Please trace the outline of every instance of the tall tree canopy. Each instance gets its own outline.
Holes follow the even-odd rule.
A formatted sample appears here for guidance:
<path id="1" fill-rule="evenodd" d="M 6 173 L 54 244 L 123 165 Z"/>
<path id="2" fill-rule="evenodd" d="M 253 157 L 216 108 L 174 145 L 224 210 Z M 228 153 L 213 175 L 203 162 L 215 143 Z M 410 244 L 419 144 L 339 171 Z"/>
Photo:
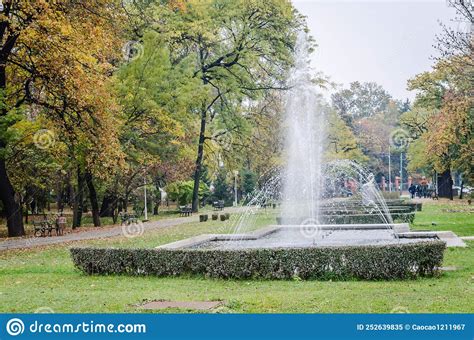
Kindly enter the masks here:
<path id="1" fill-rule="evenodd" d="M 43 115 L 54 124 L 55 131 L 68 145 L 78 159 L 78 166 L 92 168 L 107 166 L 108 152 L 115 153 L 120 150 L 113 133 L 117 125 L 111 112 L 116 109 L 114 98 L 108 90 L 107 76 L 112 70 L 112 63 L 121 45 L 120 37 L 121 13 L 118 1 L 112 0 L 78 1 L 48 1 L 44 0 L 28 1 L 5 0 L 0 15 L 0 103 L 0 198 L 3 204 L 10 236 L 24 235 L 19 188 L 13 187 L 6 164 L 10 147 L 19 137 L 15 132 L 14 125 L 26 119 L 33 119 L 38 115 Z M 78 150 L 90 150 L 80 155 Z"/>
<path id="2" fill-rule="evenodd" d="M 196 111 L 200 119 L 200 128 L 194 177 L 193 210 L 198 210 L 199 186 L 204 155 L 205 142 L 214 138 L 208 132 L 209 123 L 218 125 L 223 128 L 219 135 L 235 132 L 238 126 L 239 116 L 245 112 L 245 100 L 261 98 L 266 91 L 284 88 L 285 75 L 292 63 L 292 54 L 297 32 L 303 26 L 303 21 L 288 1 L 282 0 L 261 1 L 251 0 L 231 0 L 191 1 L 184 2 L 184 7 L 172 8 L 161 6 L 155 8 L 155 17 L 160 19 L 155 22 L 155 29 L 166 36 L 173 52 L 173 59 L 176 63 L 191 54 L 195 63 L 192 78 L 200 80 L 207 93 L 200 101 Z"/>
<path id="3" fill-rule="evenodd" d="M 413 110 L 404 114 L 401 121 L 411 132 L 413 139 L 409 154 L 411 168 L 423 168 L 428 171 L 435 171 L 446 174 L 445 178 L 449 178 L 451 170 L 455 170 L 463 175 L 463 181 L 474 182 L 473 156 L 474 152 L 473 132 L 474 124 L 474 104 L 472 86 L 474 79 L 474 65 L 472 61 L 474 57 L 472 27 L 474 23 L 474 8 L 469 1 L 459 0 L 447 2 L 456 9 L 460 30 L 454 30 L 442 24 L 443 32 L 437 38 L 437 48 L 440 54 L 432 71 L 419 74 L 408 82 L 409 89 L 418 90 Z"/>

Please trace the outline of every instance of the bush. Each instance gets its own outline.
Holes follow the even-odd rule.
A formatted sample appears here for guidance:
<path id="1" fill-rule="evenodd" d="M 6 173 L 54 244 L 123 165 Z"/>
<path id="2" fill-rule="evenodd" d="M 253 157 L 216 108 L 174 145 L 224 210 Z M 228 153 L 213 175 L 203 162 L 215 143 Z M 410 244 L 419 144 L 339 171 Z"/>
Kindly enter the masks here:
<path id="1" fill-rule="evenodd" d="M 237 279 L 255 278 L 272 279 L 288 279 L 296 277 L 303 279 L 326 279 L 347 280 L 351 279 L 382 280 L 404 279 L 436 275 L 442 263 L 445 243 L 441 241 L 432 241 L 380 246 L 357 246 L 310 248 L 291 248 L 223 250 L 184 249 L 180 250 L 158 249 L 114 249 L 72 248 L 71 255 L 75 266 L 87 274 L 103 274 L 152 275 L 156 276 L 203 275 L 214 278 Z"/>

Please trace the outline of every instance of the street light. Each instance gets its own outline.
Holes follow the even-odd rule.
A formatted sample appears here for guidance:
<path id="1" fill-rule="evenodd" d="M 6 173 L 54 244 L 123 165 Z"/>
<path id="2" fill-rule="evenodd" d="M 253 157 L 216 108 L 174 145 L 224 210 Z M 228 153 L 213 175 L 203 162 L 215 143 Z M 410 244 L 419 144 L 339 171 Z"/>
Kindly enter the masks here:
<path id="1" fill-rule="evenodd" d="M 234 170 L 234 204 L 232 204 L 236 207 L 238 204 L 238 200 L 237 183 L 237 177 L 239 173 L 237 170 Z"/>
<path id="2" fill-rule="evenodd" d="M 147 186 L 146 175 L 144 178 L 144 221 L 148 221 L 147 201 Z"/>
<path id="3" fill-rule="evenodd" d="M 391 182 L 392 184 L 391 177 L 391 151 L 390 144 L 389 142 L 388 149 L 388 166 L 389 188 L 389 192 L 393 191 L 392 190 L 392 187 Z"/>

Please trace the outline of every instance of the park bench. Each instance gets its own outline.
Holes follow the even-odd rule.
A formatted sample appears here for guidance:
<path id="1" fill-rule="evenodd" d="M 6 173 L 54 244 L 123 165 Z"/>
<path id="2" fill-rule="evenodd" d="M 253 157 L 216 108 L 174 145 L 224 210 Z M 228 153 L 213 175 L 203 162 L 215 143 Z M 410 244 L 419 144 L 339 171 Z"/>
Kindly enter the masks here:
<path id="1" fill-rule="evenodd" d="M 51 223 L 47 220 L 43 220 L 41 221 L 33 221 L 34 232 L 34 236 L 37 237 L 41 237 L 52 236 L 52 231 L 53 227 Z"/>
<path id="2" fill-rule="evenodd" d="M 222 200 L 218 200 L 220 201 L 214 201 L 212 205 L 213 205 L 214 210 L 223 210 L 224 208 L 224 201 Z"/>
<path id="3" fill-rule="evenodd" d="M 138 222 L 138 216 L 137 218 L 136 214 L 122 213 L 122 211 L 119 215 L 121 220 L 121 225 L 128 225 L 133 224 Z"/>
<path id="4" fill-rule="evenodd" d="M 180 217 L 181 216 L 188 216 L 192 215 L 192 208 L 189 206 L 179 206 Z"/>
<path id="5" fill-rule="evenodd" d="M 42 220 L 38 221 L 33 221 L 34 233 L 34 237 L 41 237 L 52 236 L 52 231 L 55 230 L 57 236 L 63 235 L 66 223 L 66 218 L 61 216 L 57 218 L 54 222 L 47 219 Z"/>

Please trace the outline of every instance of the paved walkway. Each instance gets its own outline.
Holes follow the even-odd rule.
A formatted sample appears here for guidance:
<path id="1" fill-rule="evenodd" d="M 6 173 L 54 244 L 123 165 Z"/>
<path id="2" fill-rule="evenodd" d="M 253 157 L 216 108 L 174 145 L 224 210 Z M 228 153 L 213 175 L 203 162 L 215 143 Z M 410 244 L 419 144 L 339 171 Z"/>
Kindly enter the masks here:
<path id="1" fill-rule="evenodd" d="M 0 243 L 0 251 L 11 249 L 28 248 L 51 245 L 75 241 L 98 239 L 120 236 L 135 235 L 140 235 L 145 232 L 152 230 L 174 226 L 199 221 L 198 214 L 190 217 L 184 217 L 164 219 L 156 221 L 152 221 L 130 226 L 119 226 L 100 228 L 90 230 L 81 232 L 81 231 L 64 235 L 65 236 L 39 237 L 15 238 L 6 240 Z"/>
<path id="2" fill-rule="evenodd" d="M 131 235 L 140 235 L 148 231 L 190 223 L 194 223 L 199 221 L 199 214 L 195 214 L 190 217 L 182 217 L 170 218 L 142 223 L 137 225 L 125 226 L 119 226 L 99 228 L 67 234 L 63 236 L 43 237 L 14 238 L 0 241 L 0 251 L 15 249 L 28 248 L 58 244 L 76 241 L 88 240 Z M 225 209 L 225 212 L 234 213 L 239 213 L 244 211 L 246 207 L 230 207 Z M 212 212 L 207 211 L 202 213 L 212 214 Z"/>

